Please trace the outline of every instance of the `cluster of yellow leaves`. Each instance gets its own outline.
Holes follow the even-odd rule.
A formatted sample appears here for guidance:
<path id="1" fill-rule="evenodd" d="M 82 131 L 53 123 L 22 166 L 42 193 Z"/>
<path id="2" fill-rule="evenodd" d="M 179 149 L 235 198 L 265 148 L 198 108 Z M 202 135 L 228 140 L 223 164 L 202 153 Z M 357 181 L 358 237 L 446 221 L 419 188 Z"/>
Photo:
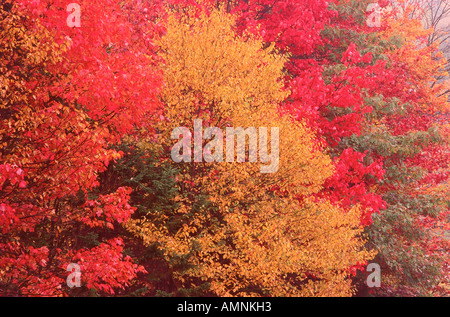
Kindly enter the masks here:
<path id="1" fill-rule="evenodd" d="M 51 35 L 46 28 L 40 26 L 38 21 L 36 21 L 36 30 L 28 30 L 21 20 L 26 18 L 18 14 L 6 14 L 3 10 L 0 22 L 0 108 L 1 110 L 12 104 L 32 102 L 28 98 L 36 99 L 38 96 L 30 95 L 31 89 L 27 89 L 24 85 L 31 75 L 30 70 L 41 69 L 45 69 L 45 66 L 56 64 L 62 60 L 61 53 L 68 48 L 63 45 L 58 45 L 51 40 Z M 11 63 L 12 60 L 16 61 L 16 65 Z M 20 69 L 16 68 L 20 65 Z"/>
<path id="2" fill-rule="evenodd" d="M 166 35 L 159 40 L 160 54 L 166 62 L 163 67 L 165 84 L 161 97 L 166 111 L 164 119 L 159 125 L 161 148 L 167 150 L 174 143 L 169 134 L 176 127 L 185 126 L 193 131 L 193 119 L 201 119 L 214 127 L 279 127 L 280 166 L 276 173 L 261 174 L 258 162 L 177 163 L 181 173 L 177 176 L 181 194 L 174 199 L 180 206 L 174 213 L 185 221 L 175 234 L 168 229 L 168 215 L 152 214 L 152 220 L 142 219 L 131 220 L 125 225 L 128 230 L 143 239 L 145 245 L 158 244 L 169 262 L 176 256 L 188 256 L 192 268 L 174 274 L 182 287 L 198 286 L 199 281 L 208 282 L 213 293 L 220 296 L 259 295 L 269 294 L 273 296 L 331 296 L 350 295 L 352 291 L 348 268 L 369 259 L 374 255 L 364 249 L 358 207 L 346 213 L 325 201 L 315 201 L 307 196 L 319 191 L 325 179 L 333 173 L 330 158 L 319 150 L 313 140 L 312 132 L 303 124 L 294 124 L 290 118 L 279 114 L 276 106 L 288 96 L 281 82 L 285 57 L 277 53 L 273 46 L 265 47 L 261 40 L 251 36 L 239 37 L 233 32 L 234 18 L 218 9 L 208 15 L 190 13 L 180 16 L 176 13 L 169 13 Z M 195 204 L 194 194 L 206 196 L 210 204 Z M 195 184 L 187 190 L 186 183 Z M 269 190 L 276 184 L 278 191 Z M 295 199 L 300 196 L 306 199 Z"/>
<path id="3" fill-rule="evenodd" d="M 163 133 L 163 139 L 173 144 L 170 138 L 170 132 L 176 127 L 187 126 L 192 132 L 194 119 L 199 119 L 223 130 L 225 139 L 225 127 L 266 127 L 279 127 L 280 168 L 276 174 L 266 176 L 267 183 L 304 185 L 301 189 L 303 194 L 307 191 L 312 194 L 320 189 L 320 184 L 332 174 L 331 160 L 314 149 L 313 135 L 302 123 L 295 123 L 287 116 L 279 116 L 277 106 L 289 95 L 288 91 L 283 90 L 282 71 L 286 58 L 278 54 L 272 46 L 264 48 L 261 40 L 249 35 L 246 39 L 237 37 L 232 30 L 233 22 L 232 17 L 217 12 L 201 19 L 187 15 L 177 18 L 175 14 L 169 17 L 167 33 L 160 41 L 161 55 L 166 62 L 164 68 L 165 88 L 161 96 L 166 108 L 166 119 L 159 128 Z M 234 168 L 243 169 L 251 176 L 252 172 L 259 172 L 257 164 L 249 168 L 237 163 Z M 223 163 L 227 170 L 231 163 Z"/>
<path id="4" fill-rule="evenodd" d="M 405 89 L 412 89 L 421 90 L 425 92 L 425 98 L 418 103 L 424 110 L 441 111 L 447 112 L 449 109 L 446 94 L 442 94 L 448 89 L 448 82 L 444 81 L 438 81 L 438 77 L 444 77 L 448 76 L 445 68 L 447 61 L 439 50 L 440 43 L 437 42 L 429 44 L 425 41 L 428 35 L 435 31 L 432 29 L 424 29 L 420 19 L 412 19 L 415 6 L 404 3 L 404 10 L 391 12 L 396 14 L 384 20 L 385 27 L 380 33 L 381 37 L 388 39 L 395 37 L 400 38 L 403 42 L 401 47 L 394 48 L 388 54 L 393 62 L 405 65 L 411 77 L 411 86 L 405 87 Z M 433 105 L 433 109 L 429 108 Z"/>

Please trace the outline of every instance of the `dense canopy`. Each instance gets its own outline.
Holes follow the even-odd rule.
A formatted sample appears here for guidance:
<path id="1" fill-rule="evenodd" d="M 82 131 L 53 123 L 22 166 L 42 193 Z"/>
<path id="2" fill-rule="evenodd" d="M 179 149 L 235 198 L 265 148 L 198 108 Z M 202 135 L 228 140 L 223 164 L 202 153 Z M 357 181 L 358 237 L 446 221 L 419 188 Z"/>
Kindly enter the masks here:
<path id="1" fill-rule="evenodd" d="M 379 1 L 377 13 L 365 10 L 372 1 L 340 0 L 79 0 L 73 5 L 61 0 L 4 0 L 0 5 L 0 296 L 314 296 L 414 295 L 449 296 L 449 115 L 447 62 L 440 51 L 439 37 L 429 37 L 436 30 L 423 28 L 417 2 Z M 367 267 L 371 262 L 381 266 L 382 286 L 369 287 Z M 75 262 L 81 272 L 79 287 L 69 287 L 67 266 Z M 366 22 L 379 13 L 380 25 Z M 190 160 L 174 160 L 174 152 Z"/>

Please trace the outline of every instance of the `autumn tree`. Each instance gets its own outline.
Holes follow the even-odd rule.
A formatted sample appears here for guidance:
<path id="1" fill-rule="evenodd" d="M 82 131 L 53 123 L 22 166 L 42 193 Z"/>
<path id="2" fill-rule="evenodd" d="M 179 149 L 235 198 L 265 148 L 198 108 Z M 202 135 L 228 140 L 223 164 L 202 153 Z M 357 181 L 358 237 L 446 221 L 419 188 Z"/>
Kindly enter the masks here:
<path id="1" fill-rule="evenodd" d="M 249 34 L 235 35 L 233 17 L 222 10 L 212 9 L 209 13 L 202 10 L 176 11 L 169 13 L 166 33 L 159 41 L 159 55 L 164 61 L 162 67 L 166 84 L 160 96 L 165 108 L 164 116 L 156 128 L 159 133 L 154 139 L 141 140 L 133 145 L 134 150 L 157 156 L 153 163 L 170 173 L 173 186 L 164 209 L 156 205 L 157 197 L 149 195 L 152 181 L 134 165 L 134 173 L 123 179 L 140 193 L 147 191 L 148 195 L 131 197 L 133 201 L 147 209 L 125 225 L 127 229 L 143 240 L 144 245 L 160 250 L 172 273 L 176 294 L 185 294 L 187 288 L 191 294 L 282 296 L 351 295 L 352 288 L 349 276 L 351 267 L 370 258 L 373 254 L 364 250 L 359 221 L 360 209 L 356 206 L 346 213 L 326 200 L 313 197 L 321 188 L 325 179 L 333 174 L 330 158 L 321 152 L 321 145 L 315 140 L 313 132 L 302 122 L 296 122 L 288 115 L 281 115 L 278 107 L 289 93 L 283 89 L 283 66 L 286 60 L 273 46 L 265 46 L 259 37 Z M 174 143 L 170 136 L 176 127 L 193 127 L 193 119 L 202 119 L 203 127 L 216 127 L 225 131 L 227 127 L 279 127 L 279 169 L 273 173 L 260 173 L 260 162 L 226 162 L 224 151 L 212 162 L 188 162 L 174 163 L 169 154 Z M 126 157 L 117 165 L 117 171 L 128 162 Z M 205 139 L 201 144 L 207 146 Z"/>
<path id="2" fill-rule="evenodd" d="M 120 157 L 120 153 L 110 148 L 128 131 L 142 120 L 154 103 L 157 76 L 150 66 L 143 68 L 143 62 L 151 64 L 150 52 L 144 44 L 135 45 L 132 39 L 133 29 L 116 3 L 109 1 L 83 2 L 83 29 L 69 28 L 66 23 L 67 15 L 65 2 L 3 1 L 0 8 L 1 93 L 0 156 L 0 222 L 2 231 L 0 237 L 0 287 L 2 295 L 31 296 L 58 296 L 70 294 L 113 294 L 130 283 L 143 268 L 134 263 L 130 257 L 123 254 L 123 239 L 112 231 L 115 225 L 126 221 L 135 210 L 127 203 L 130 189 L 121 187 L 108 192 L 98 190 L 98 174 L 106 169 L 110 161 Z M 82 273 L 82 289 L 70 290 L 66 284 L 68 263 L 78 263 Z"/>

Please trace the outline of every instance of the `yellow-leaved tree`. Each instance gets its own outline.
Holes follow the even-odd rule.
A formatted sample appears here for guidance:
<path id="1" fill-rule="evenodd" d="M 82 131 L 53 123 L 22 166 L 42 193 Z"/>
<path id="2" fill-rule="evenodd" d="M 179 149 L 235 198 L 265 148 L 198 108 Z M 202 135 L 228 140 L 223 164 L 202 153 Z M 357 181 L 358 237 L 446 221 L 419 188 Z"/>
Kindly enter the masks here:
<path id="1" fill-rule="evenodd" d="M 169 164 L 177 169 L 171 210 L 147 209 L 144 216 L 136 217 L 125 225 L 128 230 L 143 240 L 144 245 L 158 247 L 170 267 L 178 288 L 202 288 L 206 294 L 222 296 L 345 296 L 352 294 L 350 268 L 371 258 L 373 254 L 365 249 L 358 207 L 346 213 L 326 201 L 313 199 L 312 195 L 320 190 L 324 180 L 333 173 L 331 161 L 316 142 L 312 131 L 304 124 L 292 121 L 290 117 L 279 113 L 278 106 L 290 93 L 283 88 L 283 69 L 286 57 L 278 53 L 274 47 L 249 34 L 238 36 L 234 31 L 234 18 L 229 14 L 219 9 L 208 13 L 193 11 L 185 13 L 169 11 L 166 34 L 158 41 L 159 53 L 163 60 L 164 87 L 160 97 L 164 106 L 164 117 L 156 127 L 157 139 L 140 140 L 136 146 L 158 153 L 158 164 Z M 244 128 L 236 139 L 232 133 Z M 142 180 L 141 188 L 149 185 Z"/>

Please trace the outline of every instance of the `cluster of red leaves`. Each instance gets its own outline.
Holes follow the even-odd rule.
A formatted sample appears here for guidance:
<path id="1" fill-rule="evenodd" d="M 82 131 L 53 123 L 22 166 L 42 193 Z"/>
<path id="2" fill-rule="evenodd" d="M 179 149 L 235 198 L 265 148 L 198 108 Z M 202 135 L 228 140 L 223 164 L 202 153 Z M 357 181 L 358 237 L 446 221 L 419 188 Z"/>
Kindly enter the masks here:
<path id="1" fill-rule="evenodd" d="M 123 256 L 123 240 L 119 238 L 114 238 L 109 241 L 89 250 L 80 250 L 75 253 L 70 255 L 72 260 L 80 265 L 81 277 L 82 282 L 85 282 L 88 289 L 95 289 L 100 292 L 104 292 L 108 294 L 115 294 L 115 289 L 125 289 L 136 276 L 138 272 L 146 273 L 146 270 L 141 266 L 134 264 L 130 256 Z"/>
<path id="2" fill-rule="evenodd" d="M 380 161 L 367 165 L 362 164 L 365 154 L 356 152 L 353 149 L 349 148 L 344 150 L 340 156 L 335 159 L 335 165 L 336 171 L 332 177 L 328 179 L 324 185 L 326 190 L 320 194 L 325 195 L 333 201 L 338 201 L 346 208 L 353 206 L 355 203 L 359 203 L 365 212 L 362 214 L 361 223 L 366 226 L 370 225 L 372 222 L 371 214 L 378 211 L 386 207 L 386 203 L 382 199 L 380 195 L 369 191 L 369 187 L 374 185 L 383 178 L 385 172 Z"/>
<path id="3" fill-rule="evenodd" d="M 26 188 L 26 183 L 24 180 L 24 171 L 20 168 L 11 166 L 10 164 L 2 164 L 0 167 L 0 189 L 4 191 L 10 192 L 18 189 L 19 188 Z M 16 210 L 5 201 L 5 202 L 0 203 L 0 225 L 2 229 L 2 233 L 5 234 L 9 232 L 10 228 L 19 222 L 20 220 L 16 212 Z"/>
<path id="4" fill-rule="evenodd" d="M 135 210 L 129 204 L 129 189 L 121 188 L 86 201 L 81 205 L 68 202 L 67 198 L 82 192 L 86 193 L 99 185 L 98 175 L 105 170 L 112 160 L 119 158 L 121 154 L 109 148 L 135 127 L 144 125 L 156 108 L 160 74 L 151 67 L 154 62 L 150 39 L 143 41 L 137 32 L 148 34 L 154 24 L 137 28 L 117 1 L 103 0 L 78 2 L 82 9 L 82 28 L 70 28 L 67 24 L 67 1 L 34 1 L 22 0 L 14 2 L 9 9 L 2 6 L 2 23 L 12 23 L 12 30 L 25 22 L 27 31 L 22 36 L 32 39 L 41 37 L 41 43 L 46 43 L 52 50 L 35 53 L 43 58 L 56 54 L 59 58 L 46 59 L 45 72 L 31 64 L 38 58 L 17 55 L 5 56 L 3 65 L 30 63 L 28 74 L 23 75 L 20 67 L 11 66 L 8 76 L 25 79 L 14 83 L 17 96 L 22 92 L 24 103 L 10 99 L 13 116 L 2 118 L 3 149 L 0 167 L 0 223 L 2 230 L 0 260 L 0 293 L 5 294 L 45 296 L 66 294 L 69 289 L 65 284 L 66 265 L 73 262 L 82 263 L 82 287 L 93 288 L 102 293 L 114 294 L 114 289 L 125 287 L 143 268 L 133 263 L 130 257 L 124 257 L 121 238 L 103 242 L 93 249 L 79 248 L 71 236 L 63 236 L 62 231 L 81 226 L 114 228 L 113 223 L 125 222 Z M 44 231 L 50 234 L 50 245 L 43 247 L 35 246 Z M 49 36 L 42 35 L 43 28 L 48 32 Z M 33 233 L 29 239 L 25 232 Z"/>
<path id="5" fill-rule="evenodd" d="M 58 296 L 62 291 L 62 285 L 64 279 L 45 270 L 48 264 L 49 254 L 49 250 L 46 246 L 38 248 L 30 246 L 27 247 L 17 242 L 7 243 L 9 244 L 0 243 L 0 251 L 2 255 L 0 258 L 0 266 L 2 269 L 2 278 L 14 288 L 7 290 L 2 290 L 2 295 L 7 296 Z"/>
<path id="6" fill-rule="evenodd" d="M 91 227 L 95 227 L 97 226 L 101 227 L 105 226 L 111 229 L 114 229 L 113 222 L 122 223 L 129 219 L 136 208 L 131 206 L 128 202 L 130 198 L 131 189 L 120 187 L 115 193 L 104 195 L 100 195 L 97 200 L 89 200 L 84 203 L 84 206 L 86 213 L 81 219 L 81 221 Z"/>

